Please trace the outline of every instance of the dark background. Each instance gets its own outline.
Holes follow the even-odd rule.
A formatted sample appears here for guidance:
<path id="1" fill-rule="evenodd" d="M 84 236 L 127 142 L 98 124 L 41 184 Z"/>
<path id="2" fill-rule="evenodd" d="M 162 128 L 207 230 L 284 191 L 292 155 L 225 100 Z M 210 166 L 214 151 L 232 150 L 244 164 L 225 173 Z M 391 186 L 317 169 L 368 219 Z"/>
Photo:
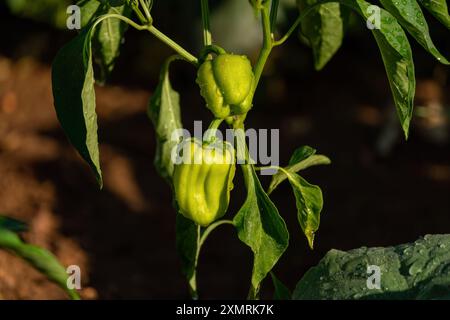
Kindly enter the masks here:
<path id="1" fill-rule="evenodd" d="M 172 52 L 149 35 L 129 30 L 115 70 L 106 86 L 97 88 L 97 107 L 105 188 L 99 191 L 89 170 L 66 140 L 54 113 L 50 79 L 51 62 L 59 48 L 74 36 L 74 32 L 54 27 L 46 16 L 33 19 L 10 13 L 4 2 L 0 3 L 0 212 L 23 220 L 31 225 L 25 239 L 53 251 L 64 264 L 79 264 L 83 271 L 83 298 L 188 298 L 188 292 L 175 250 L 175 214 L 172 208 L 170 189 L 158 175 L 152 164 L 155 148 L 155 134 L 145 112 L 147 102 L 157 83 L 160 64 Z M 280 148 L 282 164 L 286 164 L 293 151 L 301 145 L 309 145 L 331 158 L 332 165 L 308 169 L 303 174 L 308 181 L 321 186 L 324 196 L 324 207 L 315 249 L 310 251 L 296 219 L 295 201 L 289 185 L 284 183 L 273 193 L 272 198 L 287 223 L 291 236 L 290 247 L 274 269 L 278 277 L 292 290 L 304 272 L 314 265 L 332 248 L 346 250 L 362 246 L 387 246 L 407 242 L 429 233 L 448 233 L 450 228 L 450 150 L 448 118 L 449 94 L 448 68 L 440 65 L 411 39 L 417 76 L 417 106 L 439 105 L 445 111 L 432 119 L 415 117 L 408 142 L 403 139 L 395 115 L 388 82 L 376 43 L 362 22 L 356 18 L 347 34 L 342 47 L 323 71 L 315 72 L 310 51 L 294 34 L 285 46 L 274 48 L 247 121 L 247 128 L 280 128 Z M 200 257 L 198 283 L 201 298 L 245 298 L 248 290 L 251 270 L 251 252 L 240 242 L 231 226 L 223 226 L 208 239 Z M 33 299 L 64 298 L 64 293 L 21 261 L 7 253 L 0 251 L 0 299 Z M 153 15 L 157 27 L 196 54 L 201 42 L 198 8 L 171 1 L 156 1 Z M 177 63 L 171 69 L 172 84 L 180 94 L 184 126 L 191 128 L 194 120 L 210 121 L 195 83 L 195 70 L 189 64 Z M 254 60 L 258 51 L 258 38 L 254 39 L 251 27 L 237 31 L 218 23 L 218 39 L 229 45 L 226 49 L 247 54 Z M 433 39 L 446 57 L 450 57 L 449 32 L 427 14 Z M 242 203 L 244 192 L 239 174 L 227 217 L 231 218 Z M 287 8 L 284 13 L 285 19 L 279 22 L 283 32 L 296 17 L 296 10 Z M 272 284 L 266 280 L 262 290 L 262 297 L 271 298 Z M 241 21 L 245 16 L 238 11 L 233 21 Z M 246 37 L 250 39 L 237 44 L 232 40 Z M 220 3 L 212 7 L 220 13 Z M 264 186 L 270 181 L 263 178 Z"/>

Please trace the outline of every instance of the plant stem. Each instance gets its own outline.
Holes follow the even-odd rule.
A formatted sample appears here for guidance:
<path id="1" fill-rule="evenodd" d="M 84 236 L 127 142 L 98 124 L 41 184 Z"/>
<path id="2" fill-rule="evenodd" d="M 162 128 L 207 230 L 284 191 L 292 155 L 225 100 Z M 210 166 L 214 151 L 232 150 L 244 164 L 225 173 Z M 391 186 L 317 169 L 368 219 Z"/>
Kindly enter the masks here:
<path id="1" fill-rule="evenodd" d="M 198 60 L 195 56 L 191 54 L 178 44 L 167 36 L 152 25 L 148 26 L 146 26 L 146 29 L 162 42 L 163 42 L 174 50 L 187 61 L 196 66 L 197 66 L 198 62 Z"/>
<path id="2" fill-rule="evenodd" d="M 191 54 L 178 44 L 163 33 L 153 26 L 153 21 L 147 6 L 143 0 L 139 0 L 142 7 L 143 7 L 146 16 L 144 16 L 138 6 L 133 1 L 131 6 L 133 10 L 136 14 L 143 25 L 141 26 L 135 23 L 130 19 L 123 17 L 131 22 L 127 22 L 134 27 L 139 30 L 147 30 L 154 35 L 158 39 L 163 42 L 174 50 L 185 60 L 196 66 L 198 65 L 198 60 L 195 56 Z"/>
<path id="3" fill-rule="evenodd" d="M 247 189 L 248 191 L 250 179 L 249 170 L 249 166 L 253 165 L 249 163 L 250 161 L 249 152 L 247 146 L 244 133 L 245 127 L 241 121 L 237 123 L 232 125 L 235 131 L 236 142 L 238 150 L 238 160 L 242 160 L 242 156 L 245 162 L 241 166 L 242 171 L 245 183 Z M 247 300 L 254 300 L 258 299 L 258 295 L 259 287 L 255 289 L 251 283 L 247 298 Z"/>
<path id="4" fill-rule="evenodd" d="M 139 0 L 142 8 L 143 8 L 146 19 L 148 22 L 149 23 L 151 24 L 153 19 L 152 18 L 148 9 L 147 5 L 144 0 Z"/>
<path id="5" fill-rule="evenodd" d="M 255 64 L 253 69 L 254 77 L 253 86 L 251 94 L 252 95 L 251 99 L 253 100 L 253 96 L 257 88 L 263 71 L 267 60 L 273 47 L 273 39 L 271 31 L 270 11 L 269 7 L 270 1 L 265 4 L 259 7 L 255 8 L 261 12 L 261 18 L 263 34 L 263 43 L 257 60 Z M 244 117 L 235 123 L 239 126 L 243 126 L 243 122 L 247 114 L 244 114 L 240 116 Z M 238 128 L 233 123 L 234 129 Z"/>
<path id="6" fill-rule="evenodd" d="M 118 14 L 108 14 L 101 16 L 97 19 L 92 27 L 93 30 L 98 24 L 104 20 L 111 18 L 115 18 L 121 20 L 125 22 L 132 27 L 138 30 L 146 30 L 148 27 L 145 25 L 140 25 L 136 23 L 132 20 L 122 15 Z"/>
<path id="7" fill-rule="evenodd" d="M 209 9 L 208 0 L 201 0 L 201 9 L 202 19 L 203 33 L 203 37 L 204 45 L 207 46 L 212 44 L 212 38 L 210 28 L 209 13 Z"/>
<path id="8" fill-rule="evenodd" d="M 205 143 L 209 143 L 213 142 L 216 138 L 216 132 L 220 125 L 223 121 L 225 119 L 214 119 L 210 124 L 206 133 L 203 140 Z"/>
<path id="9" fill-rule="evenodd" d="M 208 127 L 208 129 L 212 129 L 214 130 L 218 129 L 218 128 L 223 121 L 225 119 L 214 119 L 210 124 Z"/>
<path id="10" fill-rule="evenodd" d="M 95 22 L 92 28 L 94 28 L 102 21 L 109 18 L 116 18 L 125 22 L 136 29 L 141 31 L 146 30 L 153 34 L 158 39 L 166 44 L 174 50 L 185 60 L 197 66 L 198 62 L 198 59 L 183 48 L 174 41 L 167 36 L 152 25 L 140 25 L 136 23 L 132 20 L 126 17 L 119 14 L 105 14 L 107 15 L 100 16 Z"/>
<path id="11" fill-rule="evenodd" d="M 198 261 L 200 250 L 201 245 L 200 244 L 201 226 L 197 224 L 197 241 L 196 252 L 194 264 L 193 273 L 190 279 L 189 278 L 189 283 L 191 291 L 191 296 L 193 300 L 198 300 L 197 282 L 196 278 L 196 274 Z"/>
<path id="12" fill-rule="evenodd" d="M 284 168 L 277 166 L 264 166 L 260 167 L 255 167 L 255 170 L 259 171 L 268 170 L 280 170 L 284 172 L 285 170 Z"/>
<path id="13" fill-rule="evenodd" d="M 319 2 L 320 3 L 314 3 L 316 4 L 310 6 L 303 11 L 301 11 L 298 17 L 290 28 L 282 38 L 273 42 L 273 46 L 278 46 L 282 44 L 286 41 L 299 25 L 304 17 L 308 15 L 313 9 L 322 4 L 324 4 Z"/>
<path id="14" fill-rule="evenodd" d="M 221 225 L 226 224 L 234 225 L 234 222 L 230 220 L 219 220 L 210 225 L 203 233 L 200 240 L 200 247 L 202 246 L 208 237 L 211 232 L 215 229 Z"/>
<path id="15" fill-rule="evenodd" d="M 201 249 L 202 246 L 211 232 L 219 226 L 225 224 L 229 224 L 234 225 L 233 221 L 229 220 L 219 220 L 208 226 L 205 230 L 201 236 L 201 228 L 198 224 L 197 229 L 197 245 L 194 266 L 194 271 L 192 276 L 189 282 L 191 290 L 191 296 L 194 300 L 198 300 L 197 284 L 196 277 L 196 272 L 199 258 Z"/>
<path id="16" fill-rule="evenodd" d="M 199 58 L 199 63 L 202 63 L 209 58 L 211 53 L 215 53 L 216 55 L 225 54 L 226 52 L 223 48 L 217 45 L 208 45 L 204 47 L 203 48 L 200 53 Z"/>
<path id="17" fill-rule="evenodd" d="M 273 47 L 273 43 L 270 26 L 270 22 L 269 7 L 266 5 L 260 8 L 262 21 L 263 37 L 263 44 L 257 61 L 254 67 L 254 73 L 255 77 L 254 86 L 254 90 L 256 90 L 263 70 L 268 57 Z"/>
<path id="18" fill-rule="evenodd" d="M 140 9 L 139 8 L 139 4 L 136 2 L 132 1 L 131 0 L 130 5 L 132 9 L 138 17 L 138 18 L 142 24 L 147 24 L 148 22 L 144 15 L 142 13 Z"/>

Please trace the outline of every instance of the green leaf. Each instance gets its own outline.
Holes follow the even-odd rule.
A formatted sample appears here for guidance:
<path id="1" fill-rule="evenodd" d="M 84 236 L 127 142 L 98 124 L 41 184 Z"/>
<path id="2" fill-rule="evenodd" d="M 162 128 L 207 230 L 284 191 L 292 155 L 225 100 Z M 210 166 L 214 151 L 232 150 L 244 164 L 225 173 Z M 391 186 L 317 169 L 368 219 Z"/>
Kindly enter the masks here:
<path id="1" fill-rule="evenodd" d="M 382 5 L 386 8 L 413 37 L 430 53 L 439 61 L 444 64 L 450 64 L 446 58 L 439 52 L 432 41 L 429 31 L 429 28 L 419 4 L 414 0 L 409 0 L 408 2 L 404 2 L 396 0 L 381 0 Z"/>
<path id="2" fill-rule="evenodd" d="M 152 122 L 155 128 L 157 137 L 157 148 L 154 163 L 161 176 L 165 178 L 170 182 L 173 173 L 174 165 L 171 159 L 171 154 L 172 150 L 179 141 L 172 140 L 172 135 L 175 130 L 182 128 L 181 118 L 180 113 L 179 94 L 172 88 L 169 77 L 169 67 L 173 58 L 170 58 L 163 66 L 161 71 L 159 83 L 149 102 L 148 111 L 148 115 Z"/>
<path id="3" fill-rule="evenodd" d="M 98 25 L 92 39 L 93 40 L 92 44 L 94 49 L 94 55 L 96 63 L 100 66 L 100 81 L 103 83 L 113 70 L 116 60 L 120 53 L 120 49 L 125 32 L 128 28 L 128 25 L 124 22 L 118 19 L 106 19 Z M 108 7 L 105 14 L 115 13 L 113 14 L 120 14 L 124 16 L 128 16 L 132 13 L 128 6 L 122 6 L 120 7 Z"/>
<path id="4" fill-rule="evenodd" d="M 92 64 L 91 39 L 92 28 L 86 28 L 72 40 L 59 50 L 55 58 L 52 67 L 52 82 L 54 102 L 57 115 L 62 127 L 68 138 L 78 151 L 83 158 L 90 166 L 96 175 L 98 183 L 102 188 L 102 176 L 100 167 L 97 131 L 97 116 L 95 110 L 95 102 L 94 79 Z"/>
<path id="5" fill-rule="evenodd" d="M 275 291 L 274 292 L 273 300 L 291 300 L 291 295 L 292 297 L 290 290 L 277 278 L 273 272 L 270 272 L 272 279 Z"/>
<path id="6" fill-rule="evenodd" d="M 2 228 L 0 228 L 0 248 L 3 248 L 11 252 L 24 259 L 35 268 L 45 275 L 50 280 L 54 282 L 67 292 L 68 295 L 73 299 L 79 299 L 78 293 L 74 290 L 67 287 L 67 283 L 68 275 L 65 268 L 58 262 L 55 256 L 46 250 L 39 247 L 27 244 L 22 241 L 17 234 L 10 230 Z"/>
<path id="7" fill-rule="evenodd" d="M 84 28 L 90 24 L 94 22 L 95 18 L 103 14 L 105 14 L 105 7 L 100 0 L 81 0 L 77 2 L 77 4 L 80 8 L 81 28 Z"/>
<path id="8" fill-rule="evenodd" d="M 373 33 L 380 50 L 386 70 L 397 111 L 406 139 L 409 133 L 409 127 L 413 112 L 413 104 L 416 84 L 413 59 L 410 45 L 405 33 L 392 15 L 385 10 L 381 10 L 381 30 L 373 29 Z M 361 12 L 367 12 L 367 3 L 361 5 Z M 365 16 L 366 20 L 369 17 Z"/>
<path id="9" fill-rule="evenodd" d="M 27 225 L 24 223 L 18 220 L 11 218 L 3 216 L 0 216 L 0 229 L 5 229 L 16 232 L 26 231 L 27 229 Z"/>
<path id="10" fill-rule="evenodd" d="M 349 16 L 349 11 L 338 3 L 327 3 L 314 8 L 311 13 L 304 18 L 301 23 L 301 33 L 305 36 L 313 50 L 314 61 L 316 70 L 321 70 L 335 54 L 342 44 Z M 319 1 L 317 0 L 299 0 L 299 6 L 300 10 Z"/>
<path id="11" fill-rule="evenodd" d="M 302 161 L 308 158 L 316 153 L 316 149 L 313 148 L 309 146 L 302 146 L 298 148 L 297 148 L 292 155 L 289 161 L 289 165 L 291 166 L 301 162 Z"/>
<path id="12" fill-rule="evenodd" d="M 309 183 L 302 177 L 294 173 L 287 172 L 288 179 L 292 187 L 296 199 L 297 217 L 302 230 L 308 241 L 310 248 L 313 249 L 315 234 L 320 226 L 320 216 L 323 206 L 323 198 L 321 189 L 317 186 Z"/>
<path id="13" fill-rule="evenodd" d="M 339 299 L 380 299 L 387 300 L 398 299 L 402 300 L 409 299 L 448 299 L 450 295 L 450 235 L 428 235 L 413 243 L 400 245 L 393 247 L 361 248 L 348 251 L 330 250 L 318 265 L 310 269 L 298 283 L 293 294 L 293 299 Z M 379 289 L 374 285 L 374 281 L 368 277 L 376 276 L 372 266 L 379 267 L 380 275 Z"/>
<path id="14" fill-rule="evenodd" d="M 295 173 L 308 168 L 312 166 L 323 165 L 327 165 L 331 163 L 331 160 L 327 157 L 323 155 L 315 155 L 316 150 L 308 146 L 303 146 L 297 149 L 296 149 L 289 162 L 289 166 L 288 166 L 283 169 L 291 173 Z M 279 170 L 277 173 L 272 176 L 272 179 L 268 189 L 268 194 L 271 194 L 280 183 L 284 181 L 287 177 L 283 170 Z"/>
<path id="15" fill-rule="evenodd" d="M 424 7 L 436 18 L 449 29 L 450 29 L 450 17 L 448 9 L 447 0 L 418 0 L 420 4 Z"/>
<path id="16" fill-rule="evenodd" d="M 176 247 L 182 263 L 182 271 L 186 278 L 187 278 L 192 296 L 197 296 L 196 279 L 197 251 L 197 243 L 199 235 L 199 228 L 193 221 L 186 218 L 177 212 L 176 219 Z"/>
<path id="17" fill-rule="evenodd" d="M 103 83 L 113 70 L 115 62 L 119 55 L 124 34 L 127 29 L 128 25 L 119 19 L 105 19 L 99 23 L 92 35 L 92 44 L 95 61 L 99 66 L 100 70 L 98 80 Z M 94 22 L 99 16 L 107 14 L 119 14 L 127 17 L 131 15 L 131 10 L 129 6 L 118 6 L 118 3 L 112 3 L 111 1 L 91 0 L 85 0 L 78 3 L 81 9 L 81 25 L 83 28 Z"/>
<path id="18" fill-rule="evenodd" d="M 380 25 L 381 29 L 374 28 L 372 31 L 381 53 L 387 74 L 399 118 L 406 138 L 408 137 L 409 127 L 413 112 L 413 105 L 416 81 L 414 71 L 414 66 L 411 49 L 407 36 L 397 21 L 389 12 L 384 9 L 380 8 Z M 321 4 L 335 2 L 348 6 L 354 10 L 362 17 L 365 22 L 371 18 L 372 14 L 370 8 L 371 4 L 363 0 L 317 0 Z M 312 6 L 308 6 L 305 10 L 311 10 Z"/>
<path id="19" fill-rule="evenodd" d="M 406 139 L 409 133 L 409 127 L 413 112 L 413 104 L 416 84 L 413 59 L 411 49 L 407 38 L 404 32 L 394 18 L 386 11 L 382 11 L 381 18 L 381 30 L 374 30 L 373 33 L 381 52 L 397 111 Z"/>
<path id="20" fill-rule="evenodd" d="M 273 0 L 271 1 L 270 18 L 270 29 L 272 32 L 273 34 L 275 31 L 275 27 L 277 19 L 278 13 L 279 4 L 279 0 Z"/>
<path id="21" fill-rule="evenodd" d="M 236 215 L 233 220 L 237 230 L 239 239 L 250 247 L 254 254 L 254 258 L 251 283 L 250 298 L 256 298 L 258 295 L 260 284 L 271 270 L 287 248 L 289 240 L 289 236 L 284 219 L 280 216 L 276 207 L 264 191 L 260 183 L 253 167 L 249 165 L 242 165 L 243 173 L 246 178 L 247 192 L 247 197 L 244 204 Z"/>

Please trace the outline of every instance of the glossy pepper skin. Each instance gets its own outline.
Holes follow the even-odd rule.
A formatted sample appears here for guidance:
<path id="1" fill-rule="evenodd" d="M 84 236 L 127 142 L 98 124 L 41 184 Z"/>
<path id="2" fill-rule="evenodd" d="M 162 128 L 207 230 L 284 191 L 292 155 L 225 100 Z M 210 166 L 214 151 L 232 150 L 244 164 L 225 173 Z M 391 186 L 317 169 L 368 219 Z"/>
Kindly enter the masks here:
<path id="1" fill-rule="evenodd" d="M 229 54 L 220 54 L 211 60 L 207 60 L 199 67 L 196 81 L 200 87 L 200 92 L 206 102 L 207 106 L 212 112 L 216 118 L 223 119 L 230 116 L 244 114 L 250 109 L 252 105 L 254 76 L 251 64 L 246 56 Z"/>
<path id="2" fill-rule="evenodd" d="M 201 226 L 207 226 L 221 217 L 226 213 L 230 198 L 230 192 L 233 187 L 233 180 L 235 173 L 235 155 L 233 147 L 228 143 L 220 141 L 213 145 L 203 144 L 195 139 L 191 139 L 186 142 L 188 148 L 183 147 L 183 160 L 181 164 L 176 164 L 174 168 L 173 181 L 176 199 L 180 212 L 187 218 L 192 220 Z"/>

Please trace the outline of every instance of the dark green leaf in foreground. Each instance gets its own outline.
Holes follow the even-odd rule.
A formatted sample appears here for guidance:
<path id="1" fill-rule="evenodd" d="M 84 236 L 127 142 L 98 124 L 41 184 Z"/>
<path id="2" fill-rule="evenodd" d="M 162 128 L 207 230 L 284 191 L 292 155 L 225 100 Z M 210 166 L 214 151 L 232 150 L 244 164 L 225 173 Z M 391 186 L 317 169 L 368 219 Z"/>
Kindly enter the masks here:
<path id="1" fill-rule="evenodd" d="M 76 291 L 68 288 L 67 283 L 68 275 L 65 269 L 57 260 L 55 256 L 46 250 L 39 247 L 24 243 L 17 234 L 10 230 L 0 227 L 0 247 L 9 251 L 24 259 L 43 274 L 50 280 L 59 285 L 73 299 L 80 299 Z"/>
<path id="2" fill-rule="evenodd" d="M 284 221 L 273 203 L 263 189 L 252 165 L 241 165 L 246 178 L 247 190 L 247 197 L 244 204 L 234 218 L 234 223 L 237 230 L 239 239 L 246 244 L 252 249 L 254 256 L 251 284 L 250 298 L 256 298 L 258 295 L 260 284 L 271 270 L 287 248 L 289 240 L 289 235 Z"/>
<path id="3" fill-rule="evenodd" d="M 170 63 L 173 59 L 171 58 L 163 65 L 160 76 L 160 80 L 158 85 L 150 100 L 148 108 L 148 115 L 152 122 L 155 128 L 157 136 L 157 148 L 154 163 L 161 176 L 165 178 L 170 182 L 174 167 L 171 157 L 172 149 L 177 145 L 178 141 L 172 140 L 174 131 L 182 128 L 180 112 L 179 94 L 172 88 L 169 77 L 169 67 Z"/>
<path id="4" fill-rule="evenodd" d="M 399 245 L 394 247 L 362 248 L 351 250 L 347 252 L 331 249 L 317 266 L 310 269 L 298 283 L 293 294 L 293 299 L 384 299 L 388 300 L 397 299 L 450 299 L 450 235 L 428 235 L 413 243 Z M 373 273 L 367 266 L 376 266 L 380 268 L 380 289 L 368 285 L 368 279 Z"/>
<path id="5" fill-rule="evenodd" d="M 91 41 L 91 29 L 85 29 L 62 48 L 60 50 L 54 60 L 52 68 L 52 85 L 55 109 L 60 123 L 67 137 L 83 158 L 90 166 L 96 175 L 99 185 L 102 186 L 102 176 L 100 167 L 97 131 L 97 116 L 95 110 L 95 102 L 94 79 L 92 64 Z"/>
<path id="6" fill-rule="evenodd" d="M 311 13 L 302 20 L 300 29 L 303 36 L 308 40 L 313 52 L 315 66 L 316 70 L 321 70 L 335 54 L 340 47 L 344 37 L 346 27 L 348 23 L 349 13 L 349 9 L 337 3 L 328 3 L 326 4 L 320 5 L 313 9 Z M 298 0 L 300 11 L 305 7 L 319 1 L 303 0 Z"/>
<path id="7" fill-rule="evenodd" d="M 449 29 L 450 29 L 450 17 L 447 2 L 449 0 L 418 0 L 420 4 L 424 7 L 437 19 Z"/>
<path id="8" fill-rule="evenodd" d="M 381 0 L 382 5 L 386 8 L 413 37 L 430 53 L 439 61 L 444 64 L 450 64 L 447 60 L 436 48 L 430 36 L 428 24 L 418 3 L 414 0 L 410 0 L 406 2 L 395 0 Z"/>

